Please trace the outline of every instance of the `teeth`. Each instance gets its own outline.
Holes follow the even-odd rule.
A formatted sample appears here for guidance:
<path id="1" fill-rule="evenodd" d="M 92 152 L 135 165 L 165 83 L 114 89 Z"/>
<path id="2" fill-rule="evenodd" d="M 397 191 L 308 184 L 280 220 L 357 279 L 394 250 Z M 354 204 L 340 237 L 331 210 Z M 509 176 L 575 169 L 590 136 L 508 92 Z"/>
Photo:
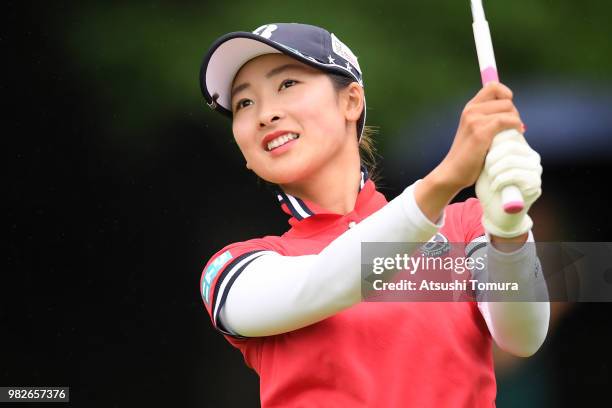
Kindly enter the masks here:
<path id="1" fill-rule="evenodd" d="M 288 133 L 277 138 L 272 140 L 273 141 L 268 142 L 267 147 L 268 151 L 283 145 L 289 141 L 292 140 L 296 139 L 300 136 L 299 135 L 295 133 Z"/>

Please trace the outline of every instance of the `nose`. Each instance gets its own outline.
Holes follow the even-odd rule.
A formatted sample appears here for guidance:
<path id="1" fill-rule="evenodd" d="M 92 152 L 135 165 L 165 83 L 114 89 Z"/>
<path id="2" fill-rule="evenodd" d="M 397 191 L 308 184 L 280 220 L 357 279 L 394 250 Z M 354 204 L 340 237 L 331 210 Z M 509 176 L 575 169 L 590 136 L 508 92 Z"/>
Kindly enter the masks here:
<path id="1" fill-rule="evenodd" d="M 273 108 L 265 108 L 261 110 L 259 121 L 259 127 L 262 128 L 272 125 L 279 120 L 285 116 L 279 109 Z"/>

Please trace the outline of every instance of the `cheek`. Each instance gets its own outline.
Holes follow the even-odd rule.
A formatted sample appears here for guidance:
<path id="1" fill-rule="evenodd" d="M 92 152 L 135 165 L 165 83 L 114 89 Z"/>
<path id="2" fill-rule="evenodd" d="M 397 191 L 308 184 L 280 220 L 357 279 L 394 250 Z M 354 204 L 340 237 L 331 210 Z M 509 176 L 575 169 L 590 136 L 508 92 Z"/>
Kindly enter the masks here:
<path id="1" fill-rule="evenodd" d="M 330 96 L 327 92 L 312 92 L 304 94 L 300 99 L 291 102 L 292 114 L 296 117 L 301 119 L 303 125 L 308 127 L 308 130 L 314 132 L 313 136 L 318 135 L 326 135 L 332 132 L 338 131 L 343 122 L 338 109 L 337 102 L 333 95 Z"/>
<path id="2" fill-rule="evenodd" d="M 249 141 L 247 126 L 244 121 L 236 120 L 232 124 L 232 131 L 236 142 L 239 148 L 245 157 L 247 156 L 249 149 L 248 141 Z"/>
<path id="3" fill-rule="evenodd" d="M 234 135 L 234 139 L 244 158 L 248 161 L 252 155 L 251 150 L 253 149 L 249 145 L 249 140 L 247 131 L 246 127 L 242 124 L 238 123 L 232 123 L 232 132 Z"/>

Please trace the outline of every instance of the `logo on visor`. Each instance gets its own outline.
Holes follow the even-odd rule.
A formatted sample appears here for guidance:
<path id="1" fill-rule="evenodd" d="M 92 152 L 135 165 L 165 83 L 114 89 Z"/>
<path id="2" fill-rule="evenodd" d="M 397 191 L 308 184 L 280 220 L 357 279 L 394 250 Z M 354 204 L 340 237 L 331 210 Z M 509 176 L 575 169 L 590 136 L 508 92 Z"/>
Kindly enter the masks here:
<path id="1" fill-rule="evenodd" d="M 254 30 L 253 33 L 262 37 L 269 39 L 271 38 L 273 32 L 278 29 L 278 26 L 274 24 L 266 24 L 268 25 L 263 25 Z"/>
<path id="2" fill-rule="evenodd" d="M 332 33 L 331 36 L 332 48 L 335 53 L 350 63 L 361 75 L 361 69 L 358 63 L 357 58 L 349 48 Z"/>

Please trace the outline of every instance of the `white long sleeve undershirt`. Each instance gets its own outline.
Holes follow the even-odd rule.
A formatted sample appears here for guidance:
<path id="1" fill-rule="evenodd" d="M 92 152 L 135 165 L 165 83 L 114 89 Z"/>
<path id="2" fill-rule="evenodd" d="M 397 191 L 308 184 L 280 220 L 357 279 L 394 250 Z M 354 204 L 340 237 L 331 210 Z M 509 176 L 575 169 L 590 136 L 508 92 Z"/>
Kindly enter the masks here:
<path id="1" fill-rule="evenodd" d="M 519 289 L 511 298 L 512 292 L 504 292 L 504 298 L 509 301 L 479 301 L 478 306 L 492 336 L 496 343 L 501 349 L 517 356 L 526 357 L 535 353 L 543 343 L 547 334 L 550 316 L 550 306 L 548 300 L 548 292 L 546 284 L 537 255 L 533 235 L 530 230 L 527 241 L 521 248 L 511 253 L 505 253 L 498 250 L 491 244 L 490 235 L 486 235 L 487 246 L 475 251 L 472 257 L 483 257 L 486 252 L 487 268 L 482 271 L 487 276 L 479 276 L 478 281 L 497 282 L 517 282 Z"/>
<path id="2" fill-rule="evenodd" d="M 249 264 L 233 283 L 219 316 L 225 329 L 232 333 L 247 337 L 267 336 L 292 331 L 320 321 L 359 302 L 361 298 L 361 242 L 395 242 L 414 243 L 415 249 L 431 238 L 444 225 L 444 216 L 434 225 L 419 208 L 413 196 L 416 182 L 385 206 L 342 234 L 316 255 L 284 256 L 271 251 L 260 256 Z M 534 344 L 540 345 L 548 328 L 548 302 L 545 308 L 536 303 L 530 306 L 524 302 L 522 308 L 512 305 L 506 307 L 483 302 L 479 307 L 495 340 L 506 349 L 520 355 L 532 349 Z M 534 263 L 514 254 L 497 253 L 492 256 L 493 263 L 499 259 L 526 274 L 532 273 Z M 538 326 L 526 329 L 521 327 L 523 335 L 517 336 L 514 332 L 522 322 Z M 521 319 L 518 312 L 524 317 L 529 316 L 529 320 Z M 524 271 L 528 264 L 532 268 Z"/>

